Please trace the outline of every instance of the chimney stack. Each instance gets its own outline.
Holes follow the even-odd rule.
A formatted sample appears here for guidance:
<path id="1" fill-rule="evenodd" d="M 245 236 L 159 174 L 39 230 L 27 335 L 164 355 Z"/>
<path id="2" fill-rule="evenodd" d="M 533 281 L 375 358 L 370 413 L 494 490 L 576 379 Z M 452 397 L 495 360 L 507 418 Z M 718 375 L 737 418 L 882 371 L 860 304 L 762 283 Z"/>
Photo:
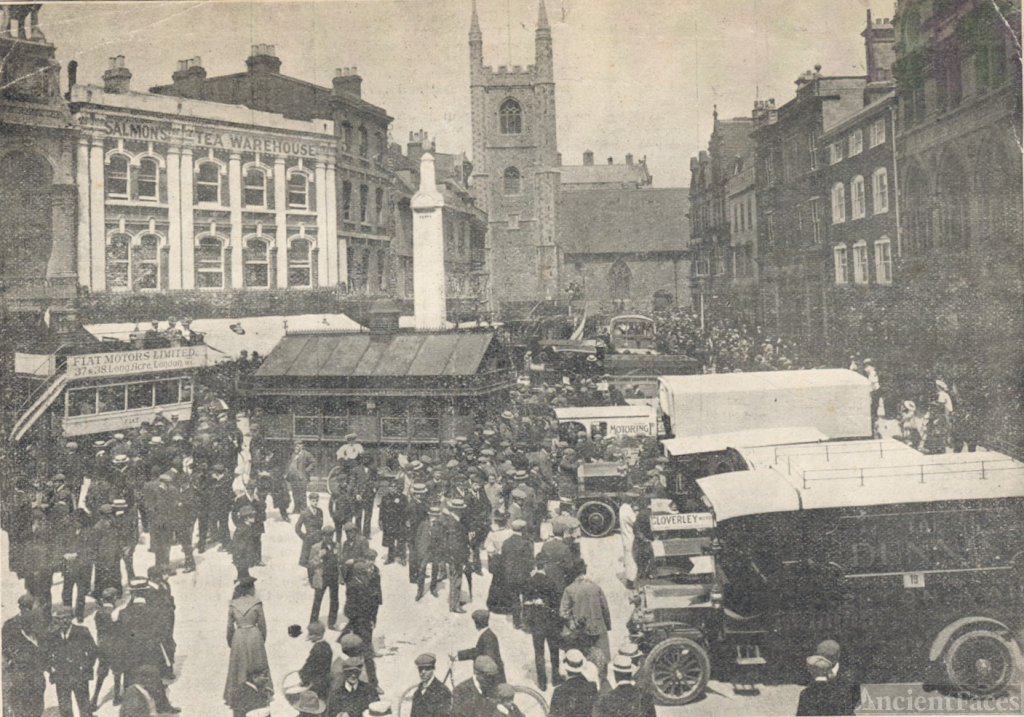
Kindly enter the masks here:
<path id="1" fill-rule="evenodd" d="M 627 165 L 632 165 L 634 160 L 634 156 L 630 153 L 627 153 L 625 157 L 625 161 Z"/>
<path id="2" fill-rule="evenodd" d="M 420 184 L 410 203 L 413 214 L 413 268 L 414 290 L 414 322 L 416 330 L 439 330 L 447 327 L 447 307 L 443 219 L 444 199 L 436 184 L 434 157 L 429 152 L 423 154 L 420 160 Z"/>
<path id="3" fill-rule="evenodd" d="M 613 157 L 608 157 L 607 161 L 608 165 L 612 165 L 614 164 L 613 159 Z"/>
<path id="4" fill-rule="evenodd" d="M 421 158 L 425 152 L 431 151 L 433 147 L 429 140 L 428 133 L 421 129 L 417 132 L 410 131 L 410 136 L 407 151 L 407 155 L 409 159 L 416 162 L 420 162 Z"/>
<path id="5" fill-rule="evenodd" d="M 583 155 L 583 162 L 584 166 L 592 166 L 594 163 L 594 154 L 591 150 L 586 150 Z"/>
<path id="6" fill-rule="evenodd" d="M 262 73 L 279 74 L 282 62 L 276 55 L 276 50 L 274 45 L 264 44 L 251 45 L 251 52 L 250 57 L 245 60 L 249 73 Z"/>
<path id="7" fill-rule="evenodd" d="M 123 54 L 109 59 L 109 67 L 103 74 L 104 88 L 104 92 L 115 94 L 124 94 L 129 92 L 132 74 L 125 65 L 125 58 Z"/>
<path id="8" fill-rule="evenodd" d="M 201 86 L 207 76 L 206 70 L 202 66 L 202 58 L 198 56 L 192 58 L 178 61 L 176 70 L 171 77 L 179 96 L 195 99 L 201 97 Z"/>
<path id="9" fill-rule="evenodd" d="M 358 74 L 357 67 L 353 67 L 337 68 L 333 80 L 333 85 L 335 93 L 345 93 L 357 97 L 361 97 L 361 87 L 362 79 Z"/>

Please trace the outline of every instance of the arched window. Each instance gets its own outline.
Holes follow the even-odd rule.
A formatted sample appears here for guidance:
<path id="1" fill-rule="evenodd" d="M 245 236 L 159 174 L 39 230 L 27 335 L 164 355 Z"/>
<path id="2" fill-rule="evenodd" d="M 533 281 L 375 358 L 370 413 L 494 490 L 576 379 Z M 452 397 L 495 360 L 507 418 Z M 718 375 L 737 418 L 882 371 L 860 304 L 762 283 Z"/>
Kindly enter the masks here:
<path id="1" fill-rule="evenodd" d="M 932 248 L 932 198 L 924 172 L 918 166 L 911 164 L 901 184 L 901 192 L 903 196 L 903 205 L 907 208 L 903 213 L 902 220 L 905 240 L 904 247 L 910 252 L 926 250 Z"/>
<path id="2" fill-rule="evenodd" d="M 515 167 L 509 167 L 504 171 L 503 184 L 503 190 L 505 195 L 515 195 L 520 193 L 521 189 L 521 178 L 519 170 Z"/>
<path id="3" fill-rule="evenodd" d="M 267 196 L 267 175 L 265 171 L 256 167 L 251 167 L 246 171 L 243 181 L 243 205 L 253 207 L 265 207 Z"/>
<path id="4" fill-rule="evenodd" d="M 342 218 L 347 221 L 351 220 L 352 214 L 351 208 L 352 202 L 352 185 L 350 181 L 345 180 L 342 184 Z"/>
<path id="5" fill-rule="evenodd" d="M 224 244 L 219 238 L 211 236 L 205 236 L 198 239 L 195 251 L 195 269 L 196 273 L 195 284 L 197 288 L 224 289 Z"/>
<path id="6" fill-rule="evenodd" d="M 382 292 L 387 290 L 387 282 L 386 278 L 387 274 L 386 270 L 387 260 L 385 250 L 382 249 L 377 251 L 377 289 Z"/>
<path id="7" fill-rule="evenodd" d="M 385 158 L 386 148 L 386 141 L 384 137 L 380 132 L 375 135 L 376 147 L 376 155 L 375 160 L 379 163 L 383 163 Z"/>
<path id="8" fill-rule="evenodd" d="M 269 275 L 269 246 L 267 242 L 258 238 L 251 238 L 246 241 L 243 254 L 244 287 L 249 288 L 268 288 L 270 284 Z"/>
<path id="9" fill-rule="evenodd" d="M 220 203 L 221 183 L 220 166 L 213 162 L 199 162 L 197 169 L 197 174 L 195 182 L 196 196 L 197 203 Z"/>
<path id="10" fill-rule="evenodd" d="M 852 246 L 853 262 L 853 279 L 855 284 L 867 284 L 869 279 L 868 260 L 868 251 L 866 242 L 863 240 L 859 240 Z"/>
<path id="11" fill-rule="evenodd" d="M 631 271 L 626 263 L 620 259 L 613 264 L 609 271 L 609 284 L 610 294 L 612 299 L 618 301 L 627 300 L 630 296 L 630 291 Z"/>
<path id="12" fill-rule="evenodd" d="M 369 137 L 367 129 L 364 127 L 360 127 L 358 131 L 359 137 L 359 154 L 363 157 L 367 157 L 369 149 Z"/>
<path id="13" fill-rule="evenodd" d="M 157 201 L 159 197 L 159 166 L 156 160 L 151 158 L 144 158 L 139 162 L 138 181 L 138 196 L 139 200 L 150 201 Z"/>
<path id="14" fill-rule="evenodd" d="M 837 224 L 844 223 L 846 219 L 845 191 L 845 187 L 843 183 L 836 183 L 833 187 L 831 192 L 832 214 L 832 218 L 833 224 Z"/>
<path id="15" fill-rule="evenodd" d="M 121 155 L 113 155 L 108 161 L 106 166 L 104 179 L 107 196 L 114 198 L 129 199 L 129 163 L 127 158 Z"/>
<path id="16" fill-rule="evenodd" d="M 522 131 L 522 110 L 521 106 L 516 100 L 509 98 L 504 101 L 500 106 L 499 112 L 500 120 L 500 130 L 501 134 L 520 134 Z"/>
<path id="17" fill-rule="evenodd" d="M 854 177 L 851 183 L 851 213 L 852 219 L 860 219 L 866 217 L 866 200 L 865 185 L 863 177 L 859 175 Z"/>
<path id="18" fill-rule="evenodd" d="M 341 128 L 342 150 L 350 153 L 353 148 L 352 145 L 352 139 L 353 137 L 352 132 L 353 128 L 347 121 L 342 123 Z"/>
<path id="19" fill-rule="evenodd" d="M 875 271 L 876 283 L 881 284 L 892 284 L 892 265 L 891 242 L 889 237 L 883 235 L 880 239 L 874 242 Z"/>
<path id="20" fill-rule="evenodd" d="M 121 234 L 113 236 L 109 239 L 106 250 L 106 261 L 105 272 L 107 289 L 113 291 L 129 289 L 131 285 L 130 280 L 130 236 Z"/>
<path id="21" fill-rule="evenodd" d="M 377 188 L 375 191 L 375 205 L 376 223 L 379 227 L 384 224 L 384 192 L 382 188 Z"/>
<path id="22" fill-rule="evenodd" d="M 308 287 L 312 285 L 311 241 L 303 239 L 295 239 L 290 244 L 287 255 L 288 263 L 288 287 Z"/>
<path id="23" fill-rule="evenodd" d="M 309 184 L 307 176 L 304 173 L 296 172 L 288 179 L 288 207 L 294 209 L 307 210 L 309 207 Z"/>
<path id="24" fill-rule="evenodd" d="M 833 253 L 835 280 L 835 284 L 844 284 L 848 283 L 848 251 L 845 244 L 838 244 L 833 248 Z"/>
<path id="25" fill-rule="evenodd" d="M 365 225 L 368 221 L 369 187 L 366 185 L 360 185 L 360 222 Z"/>
<path id="26" fill-rule="evenodd" d="M 131 282 L 134 290 L 155 290 L 159 289 L 160 267 L 160 259 L 159 255 L 160 239 L 157 235 L 147 235 L 142 236 L 137 245 L 132 246 L 131 255 Z"/>

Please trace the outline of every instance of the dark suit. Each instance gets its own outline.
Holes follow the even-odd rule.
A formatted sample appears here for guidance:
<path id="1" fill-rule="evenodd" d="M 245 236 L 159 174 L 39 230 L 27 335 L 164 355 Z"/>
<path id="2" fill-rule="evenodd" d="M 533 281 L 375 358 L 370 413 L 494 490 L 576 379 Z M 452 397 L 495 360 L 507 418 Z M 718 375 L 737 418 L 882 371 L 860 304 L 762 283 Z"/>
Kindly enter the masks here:
<path id="1" fill-rule="evenodd" d="M 548 717 L 591 717 L 592 709 L 598 697 L 598 691 L 596 685 L 588 680 L 580 674 L 570 676 L 564 683 L 556 687 L 552 695 L 550 709 Z"/>
<path id="2" fill-rule="evenodd" d="M 656 711 L 653 699 L 649 694 L 639 689 L 636 685 L 626 683 L 618 686 L 609 693 L 598 698 L 592 712 L 593 717 L 656 717 Z"/>
<path id="3" fill-rule="evenodd" d="M 521 599 L 523 588 L 531 573 L 534 563 L 533 543 L 519 534 L 513 534 L 503 543 L 501 551 L 501 564 L 504 572 L 503 579 L 503 589 L 507 594 L 511 606 L 514 625 L 519 628 L 521 621 Z"/>
<path id="4" fill-rule="evenodd" d="M 800 692 L 796 716 L 811 716 L 824 717 L 854 714 L 850 693 L 846 691 L 849 687 L 837 682 L 814 681 Z"/>
<path id="5" fill-rule="evenodd" d="M 4 622 L 0 631 L 2 639 L 4 667 L 2 674 L 4 714 L 16 717 L 39 717 L 43 713 L 45 688 L 44 670 L 48 667 L 44 644 L 36 631 L 31 617 L 19 614 Z"/>
<path id="6" fill-rule="evenodd" d="M 432 679 L 425 689 L 421 687 L 417 689 L 413 696 L 410 717 L 450 717 L 452 706 L 452 692 L 442 683 L 436 679 Z"/>
<path id="7" fill-rule="evenodd" d="M 453 691 L 452 700 L 452 717 L 491 717 L 495 707 L 495 702 L 479 692 L 472 678 L 457 685 Z"/>
<path id="8" fill-rule="evenodd" d="M 310 550 L 313 544 L 321 539 L 321 533 L 324 522 L 323 511 L 318 507 L 314 508 L 311 506 L 302 510 L 295 524 L 295 534 L 303 540 L 299 561 L 300 567 L 307 567 L 308 563 Z"/>
<path id="9" fill-rule="evenodd" d="M 343 712 L 347 713 L 350 717 L 361 716 L 370 704 L 378 700 L 378 692 L 366 682 L 360 681 L 354 691 L 347 692 L 342 675 L 336 674 L 332 680 L 332 685 L 326 714 L 335 716 Z"/>
<path id="10" fill-rule="evenodd" d="M 480 632 L 476 645 L 472 648 L 461 650 L 457 653 L 457 660 L 475 660 L 478 656 L 486 655 L 492 658 L 498 667 L 497 684 L 506 682 L 504 666 L 500 651 L 498 639 L 494 632 L 489 627 Z"/>
<path id="11" fill-rule="evenodd" d="M 544 650 L 545 642 L 547 643 L 550 659 L 553 682 L 557 684 L 559 680 L 559 666 L 560 662 L 559 645 L 562 623 L 559 613 L 561 598 L 561 594 L 551 577 L 541 572 L 535 572 L 526 582 L 523 589 L 523 628 L 532 635 L 538 684 L 542 691 L 546 690 L 547 684 Z"/>
<path id="12" fill-rule="evenodd" d="M 97 657 L 97 647 L 91 634 L 87 628 L 71 624 L 65 637 L 63 629 L 56 630 L 50 635 L 48 645 L 48 660 L 51 680 L 56 687 L 61 717 L 73 717 L 71 698 L 73 693 L 81 715 L 91 714 L 89 687 Z"/>
<path id="13" fill-rule="evenodd" d="M 333 653 L 330 646 L 324 641 L 320 640 L 312 645 L 309 655 L 304 665 L 299 672 L 302 683 L 306 685 L 322 699 L 327 700 L 330 695 L 330 671 L 333 660 Z"/>

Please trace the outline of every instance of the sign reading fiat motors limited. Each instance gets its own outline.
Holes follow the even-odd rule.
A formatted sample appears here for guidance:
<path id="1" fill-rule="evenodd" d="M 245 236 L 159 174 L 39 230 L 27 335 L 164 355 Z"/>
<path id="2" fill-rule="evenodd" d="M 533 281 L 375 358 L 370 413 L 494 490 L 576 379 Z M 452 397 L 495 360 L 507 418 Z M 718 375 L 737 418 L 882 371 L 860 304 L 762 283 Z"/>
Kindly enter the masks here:
<path id="1" fill-rule="evenodd" d="M 148 349 L 67 356 L 67 380 L 97 378 L 199 368 L 206 365 L 207 346 L 195 346 Z"/>

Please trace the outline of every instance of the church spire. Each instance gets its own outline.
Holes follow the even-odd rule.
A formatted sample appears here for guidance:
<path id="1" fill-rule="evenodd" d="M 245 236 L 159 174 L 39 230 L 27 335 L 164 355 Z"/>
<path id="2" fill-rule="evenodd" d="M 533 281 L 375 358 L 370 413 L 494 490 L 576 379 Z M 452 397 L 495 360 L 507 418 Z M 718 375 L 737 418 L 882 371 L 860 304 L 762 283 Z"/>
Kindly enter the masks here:
<path id="1" fill-rule="evenodd" d="M 550 30 L 550 26 L 549 24 L 544 0 L 539 0 L 537 30 Z"/>
<path id="2" fill-rule="evenodd" d="M 476 0 L 472 0 L 471 9 L 471 18 L 470 37 L 481 37 L 482 35 L 478 17 Z"/>

